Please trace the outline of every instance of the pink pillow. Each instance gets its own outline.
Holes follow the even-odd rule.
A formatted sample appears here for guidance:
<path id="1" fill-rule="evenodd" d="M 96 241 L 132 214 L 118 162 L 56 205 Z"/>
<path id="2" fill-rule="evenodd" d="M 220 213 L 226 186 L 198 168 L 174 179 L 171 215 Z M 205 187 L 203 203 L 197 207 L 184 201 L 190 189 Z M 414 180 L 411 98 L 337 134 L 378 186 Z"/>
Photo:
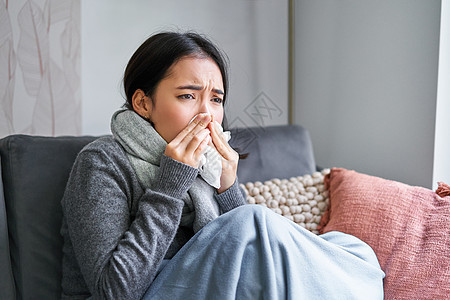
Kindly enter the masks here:
<path id="1" fill-rule="evenodd" d="M 431 190 L 421 187 L 416 187 L 343 169 L 334 168 L 325 179 L 325 184 L 329 191 L 330 204 L 321 221 L 320 232 L 339 231 L 356 236 L 371 246 L 376 254 L 382 269 L 386 274 L 384 285 L 385 299 L 415 299 L 419 298 L 438 299 L 443 299 L 450 296 L 450 196 L 444 197 L 445 192 L 441 192 L 441 197 Z M 445 185 L 440 183 L 441 190 Z"/>

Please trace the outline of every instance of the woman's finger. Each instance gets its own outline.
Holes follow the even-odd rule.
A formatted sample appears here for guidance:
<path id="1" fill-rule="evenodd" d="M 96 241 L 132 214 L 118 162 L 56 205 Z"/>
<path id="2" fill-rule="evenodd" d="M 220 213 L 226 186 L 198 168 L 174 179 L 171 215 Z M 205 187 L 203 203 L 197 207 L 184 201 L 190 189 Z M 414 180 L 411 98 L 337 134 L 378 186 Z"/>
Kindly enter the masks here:
<path id="1" fill-rule="evenodd" d="M 178 144 L 182 143 L 187 144 L 198 132 L 207 127 L 211 119 L 211 118 L 209 114 L 200 114 L 195 117 L 195 119 L 186 126 L 173 140 L 173 144 Z"/>
<path id="2" fill-rule="evenodd" d="M 209 126 L 211 133 L 212 141 L 217 151 L 226 159 L 231 159 L 232 157 L 232 153 L 231 155 L 232 150 L 225 138 L 223 132 L 216 126 L 221 126 L 216 123 L 211 122 Z"/>
<path id="3" fill-rule="evenodd" d="M 184 143 L 176 144 L 170 143 L 166 146 L 165 153 L 168 156 L 176 160 L 189 165 L 197 169 L 199 163 L 200 155 L 206 150 L 206 146 L 210 140 L 209 129 L 204 129 L 201 131 L 191 139 L 189 144 L 185 145 Z"/>
<path id="4" fill-rule="evenodd" d="M 200 156 L 206 149 L 206 145 L 210 142 L 210 130 L 207 128 L 211 118 L 210 114 L 199 114 L 167 145 L 165 152 L 166 155 L 174 159 L 192 166 L 194 167 L 198 167 Z"/>
<path id="5" fill-rule="evenodd" d="M 201 144 L 201 143 L 205 141 L 208 143 L 210 139 L 210 130 L 208 129 L 203 129 L 200 131 L 189 140 L 189 142 L 187 138 L 181 143 L 180 142 L 180 147 L 184 147 L 184 143 L 186 140 L 187 144 L 185 146 L 185 151 L 187 155 L 195 156 L 194 155 L 195 151 L 196 151 Z"/>
<path id="6" fill-rule="evenodd" d="M 200 162 L 201 157 L 207 150 L 209 142 L 210 144 L 211 138 L 209 134 L 208 134 L 205 139 L 202 140 L 202 141 L 193 152 L 193 159 L 198 162 Z"/>

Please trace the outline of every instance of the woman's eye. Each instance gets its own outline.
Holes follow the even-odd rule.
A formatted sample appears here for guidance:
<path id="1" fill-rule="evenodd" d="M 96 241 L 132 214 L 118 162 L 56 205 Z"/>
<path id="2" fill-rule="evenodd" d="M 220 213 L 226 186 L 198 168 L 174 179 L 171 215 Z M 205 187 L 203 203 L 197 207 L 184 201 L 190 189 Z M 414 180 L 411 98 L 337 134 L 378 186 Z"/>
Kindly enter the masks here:
<path id="1" fill-rule="evenodd" d="M 194 99 L 193 95 L 189 94 L 186 94 L 178 96 L 178 98 L 187 100 Z"/>
<path id="2" fill-rule="evenodd" d="M 213 97 L 212 101 L 217 103 L 222 104 L 223 103 L 223 99 L 222 99 L 218 97 L 214 98 Z"/>

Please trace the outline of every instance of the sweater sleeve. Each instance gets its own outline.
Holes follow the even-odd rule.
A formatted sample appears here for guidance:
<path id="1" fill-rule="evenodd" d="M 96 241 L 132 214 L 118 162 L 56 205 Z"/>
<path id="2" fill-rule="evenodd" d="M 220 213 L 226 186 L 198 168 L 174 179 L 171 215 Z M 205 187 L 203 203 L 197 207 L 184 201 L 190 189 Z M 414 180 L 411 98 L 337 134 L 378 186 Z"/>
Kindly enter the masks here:
<path id="1" fill-rule="evenodd" d="M 236 176 L 236 179 L 233 185 L 225 191 L 219 194 L 215 193 L 215 198 L 218 203 L 220 208 L 221 208 L 221 213 L 225 213 L 239 206 L 247 204 L 245 197 L 239 186 L 238 178 Z"/>
<path id="2" fill-rule="evenodd" d="M 77 261 L 87 285 L 94 299 L 139 299 L 150 285 L 178 229 L 184 203 L 179 197 L 187 191 L 197 175 L 196 168 L 189 169 L 183 164 L 170 161 L 161 165 L 161 182 L 167 179 L 178 184 L 169 186 L 161 184 L 155 191 L 147 189 L 140 197 L 136 214 L 134 218 L 130 215 L 131 200 L 136 193 L 131 186 L 129 174 L 124 166 L 111 159 L 110 155 L 100 148 L 93 151 L 85 151 L 80 154 L 73 168 L 62 203 L 69 234 Z M 184 176 L 182 181 L 176 181 L 180 173 Z"/>

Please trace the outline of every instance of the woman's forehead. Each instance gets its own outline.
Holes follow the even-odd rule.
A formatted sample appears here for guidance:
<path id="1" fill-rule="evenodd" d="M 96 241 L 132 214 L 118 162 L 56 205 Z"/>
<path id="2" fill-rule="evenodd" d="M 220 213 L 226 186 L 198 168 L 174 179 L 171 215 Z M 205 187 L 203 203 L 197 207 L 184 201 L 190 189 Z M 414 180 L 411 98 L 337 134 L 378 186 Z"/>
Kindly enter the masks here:
<path id="1" fill-rule="evenodd" d="M 180 82 L 195 84 L 204 86 L 213 84 L 214 88 L 218 88 L 223 89 L 223 81 L 221 73 L 219 68 L 215 62 L 210 58 L 205 58 L 187 57 L 181 59 L 174 64 L 170 69 L 167 79 L 172 79 L 170 80 L 176 82 Z"/>

